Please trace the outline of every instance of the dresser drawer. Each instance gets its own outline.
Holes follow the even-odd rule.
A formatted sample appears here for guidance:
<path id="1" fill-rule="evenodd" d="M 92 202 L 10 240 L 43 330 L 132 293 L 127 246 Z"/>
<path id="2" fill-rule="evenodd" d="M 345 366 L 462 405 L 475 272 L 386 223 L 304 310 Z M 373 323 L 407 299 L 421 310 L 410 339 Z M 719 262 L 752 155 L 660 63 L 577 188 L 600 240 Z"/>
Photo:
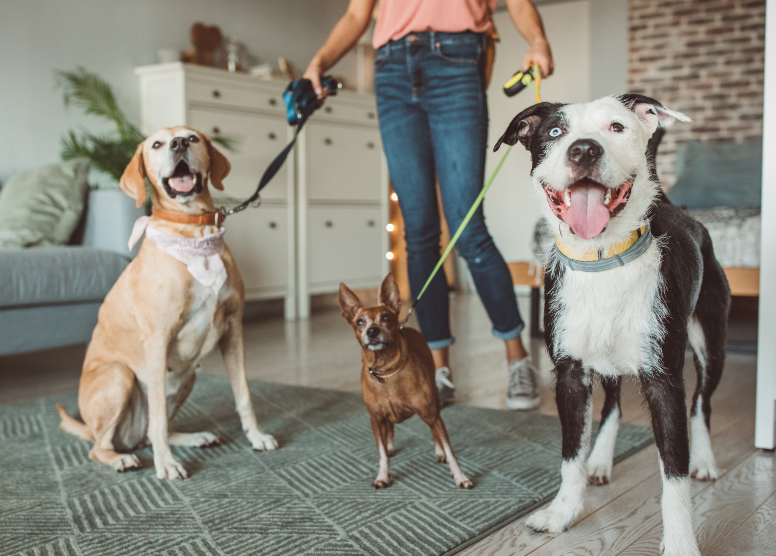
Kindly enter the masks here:
<path id="1" fill-rule="evenodd" d="M 283 118 L 267 115 L 249 114 L 232 111 L 195 107 L 188 110 L 188 121 L 190 126 L 212 137 L 222 135 L 237 139 L 236 153 L 215 145 L 230 160 L 231 172 L 224 181 L 225 193 L 232 197 L 245 199 L 252 194 L 267 167 L 286 144 L 288 126 Z M 294 162 L 291 157 L 290 161 L 283 165 L 261 194 L 263 199 L 286 200 L 288 193 L 287 172 L 288 164 Z"/>
<path id="2" fill-rule="evenodd" d="M 289 262 L 288 255 L 288 218 L 286 206 L 263 206 L 258 209 L 250 209 L 228 218 L 225 224 L 227 231 L 224 237 L 235 259 L 237 266 L 246 288 L 246 297 L 256 297 L 263 293 L 277 293 L 288 289 L 289 280 L 288 271 Z"/>
<path id="3" fill-rule="evenodd" d="M 316 112 L 314 117 L 320 121 L 331 120 L 345 120 L 349 122 L 376 126 L 378 122 L 376 106 L 359 103 L 354 103 L 334 97 L 326 98 L 324 106 Z"/>
<path id="4" fill-rule="evenodd" d="M 382 251 L 381 233 L 385 233 L 381 226 L 381 210 L 376 208 L 352 207 L 309 207 L 308 212 L 307 230 L 308 236 L 308 276 L 311 288 L 340 283 L 372 281 L 377 285 L 380 279 L 382 259 L 385 255 Z"/>
<path id="5" fill-rule="evenodd" d="M 187 81 L 186 92 L 188 101 L 195 103 L 204 103 L 212 105 L 221 105 L 227 107 L 269 111 L 284 115 L 285 110 L 282 98 L 282 91 L 272 92 L 252 87 L 227 84 L 217 80 L 209 80 L 194 79 Z"/>
<path id="6" fill-rule="evenodd" d="M 381 202 L 381 179 L 382 149 L 379 130 L 375 129 L 351 127 L 329 123 L 312 122 L 306 127 L 307 175 L 307 195 L 309 200 Z"/>

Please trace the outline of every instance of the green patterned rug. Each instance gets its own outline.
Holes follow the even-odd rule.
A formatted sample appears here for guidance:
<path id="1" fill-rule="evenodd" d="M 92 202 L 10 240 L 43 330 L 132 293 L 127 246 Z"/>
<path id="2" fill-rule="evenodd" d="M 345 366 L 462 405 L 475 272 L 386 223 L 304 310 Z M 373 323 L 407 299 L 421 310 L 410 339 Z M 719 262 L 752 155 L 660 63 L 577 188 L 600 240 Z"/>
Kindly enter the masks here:
<path id="1" fill-rule="evenodd" d="M 396 427 L 397 454 L 391 460 L 393 487 L 379 491 L 370 486 L 376 475 L 378 459 L 370 422 L 360 395 L 268 383 L 250 382 L 257 416 L 264 429 L 277 437 L 282 449 L 275 452 L 254 453 L 242 432 L 227 379 L 202 375 L 176 421 L 178 431 L 210 430 L 222 438 L 223 445 L 206 449 L 172 448 L 189 473 L 190 479 L 169 482 L 156 480 L 150 448 L 137 452 L 144 469 L 120 474 L 87 458 L 91 444 L 61 431 L 54 403 L 63 403 L 73 415 L 78 413 L 75 393 L 0 407 L 0 555 L 93 556 L 148 556 L 361 555 L 422 556 L 452 554 L 552 497 L 559 486 L 561 439 L 559 420 L 552 417 L 455 405 L 442 412 L 463 471 L 476 483 L 473 490 L 456 489 L 446 465 L 435 463 L 430 430 L 416 417 Z M 628 456 L 653 441 L 649 428 L 623 425 L 616 444 L 617 460 Z"/>

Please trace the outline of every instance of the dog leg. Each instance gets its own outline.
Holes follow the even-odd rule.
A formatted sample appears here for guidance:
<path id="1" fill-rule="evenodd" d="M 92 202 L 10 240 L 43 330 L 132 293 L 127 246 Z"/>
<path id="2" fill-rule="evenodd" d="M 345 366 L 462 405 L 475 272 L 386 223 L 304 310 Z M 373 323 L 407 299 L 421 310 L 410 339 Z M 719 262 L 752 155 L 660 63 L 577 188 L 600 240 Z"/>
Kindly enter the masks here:
<path id="1" fill-rule="evenodd" d="M 185 469 L 174 457 L 170 448 L 169 435 L 169 422 L 167 410 L 166 387 L 166 366 L 165 361 L 166 345 L 157 351 L 161 356 L 151 357 L 149 364 L 157 368 L 150 368 L 146 374 L 148 378 L 147 383 L 148 409 L 148 431 L 147 435 L 152 445 L 156 475 L 160 479 L 182 479 L 188 477 Z"/>
<path id="2" fill-rule="evenodd" d="M 690 413 L 691 446 L 690 451 L 690 476 L 699 480 L 716 480 L 719 474 L 712 448 L 710 434 L 711 396 L 719 382 L 724 364 L 724 320 L 720 331 L 719 315 L 705 315 L 699 306 L 698 311 L 704 318 L 705 327 L 696 314 L 691 318 L 688 328 L 688 338 L 693 350 L 697 376 L 697 382 Z M 715 340 L 715 344 L 709 347 L 704 328 L 710 328 L 711 335 Z"/>
<path id="3" fill-rule="evenodd" d="M 434 446 L 435 458 L 438 463 L 446 463 L 447 461 L 446 457 L 445 452 L 438 438 L 434 434 Z"/>
<path id="4" fill-rule="evenodd" d="M 602 377 L 602 383 L 606 396 L 601 418 L 601 423 L 595 443 L 587 463 L 587 469 L 588 483 L 594 485 L 604 485 L 609 483 L 611 479 L 613 460 L 616 438 L 621 418 L 620 395 L 621 378 Z"/>
<path id="5" fill-rule="evenodd" d="M 562 427 L 562 482 L 559 492 L 549 506 L 532 514 L 527 521 L 527 526 L 537 532 L 559 533 L 570 527 L 583 508 L 583 497 L 587 482 L 587 474 L 585 461 L 590 439 L 592 419 L 592 382 L 589 372 L 583 369 L 580 362 L 567 359 L 563 359 L 556 364 L 557 379 L 556 384 L 556 400 Z"/>
<path id="6" fill-rule="evenodd" d="M 446 460 L 457 487 L 469 489 L 474 486 L 471 480 L 466 477 L 461 469 L 454 453 L 443 420 L 438 413 L 435 417 L 424 421 L 428 424 L 432 431 L 432 435 L 436 438 L 443 451 Z"/>
<path id="7" fill-rule="evenodd" d="M 689 466 L 689 445 L 687 433 L 687 418 L 684 389 L 680 369 L 673 371 L 669 370 L 659 373 L 641 377 L 642 388 L 650 408 L 655 440 L 659 452 L 663 494 L 661 503 L 663 523 L 663 542 L 664 556 L 700 556 L 692 524 L 692 501 L 690 491 Z"/>
<path id="8" fill-rule="evenodd" d="M 141 467 L 137 457 L 131 454 L 122 454 L 115 451 L 113 440 L 119 425 L 125 417 L 127 406 L 132 396 L 135 380 L 134 373 L 123 364 L 113 363 L 97 367 L 93 367 L 87 371 L 88 382 L 83 382 L 79 392 L 79 404 L 84 422 L 95 438 L 95 442 L 89 453 L 89 458 L 108 465 L 119 472 Z"/>
<path id="9" fill-rule="evenodd" d="M 203 431 L 201 432 L 187 433 L 175 432 L 171 432 L 169 436 L 169 445 L 189 447 L 205 447 L 220 444 L 219 438 L 210 432 Z"/>
<path id="10" fill-rule="evenodd" d="M 388 456 L 391 457 L 395 455 L 394 436 L 394 424 L 388 421 L 386 425 L 387 427 L 386 450 Z"/>
<path id="11" fill-rule="evenodd" d="M 219 345 L 233 392 L 236 404 L 236 409 L 239 415 L 243 429 L 254 450 L 262 451 L 278 449 L 278 443 L 272 435 L 263 432 L 256 419 L 247 382 L 244 359 L 244 351 L 242 325 L 242 312 L 238 311 L 230 319 L 228 332 L 221 338 Z"/>
<path id="12" fill-rule="evenodd" d="M 374 487 L 380 489 L 389 487 L 391 485 L 389 456 L 386 444 L 388 433 L 389 423 L 379 420 L 372 416 L 371 419 L 371 424 L 376 441 L 379 457 L 379 469 L 377 478 L 373 483 Z"/>

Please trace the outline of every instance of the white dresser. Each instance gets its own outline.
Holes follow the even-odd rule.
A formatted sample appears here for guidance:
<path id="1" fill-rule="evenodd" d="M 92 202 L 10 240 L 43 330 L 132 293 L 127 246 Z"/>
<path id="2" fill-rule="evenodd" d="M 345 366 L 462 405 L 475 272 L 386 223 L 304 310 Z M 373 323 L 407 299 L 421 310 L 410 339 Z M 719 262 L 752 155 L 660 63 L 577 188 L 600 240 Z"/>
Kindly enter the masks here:
<path id="1" fill-rule="evenodd" d="M 299 139 L 295 152 L 261 194 L 262 206 L 228 218 L 226 238 L 245 283 L 247 300 L 285 298 L 285 318 L 309 317 L 309 295 L 336 291 L 341 281 L 354 288 L 376 287 L 389 268 L 385 254 L 388 250 L 388 182 L 373 96 L 341 92 L 311 117 Z M 267 166 L 294 134 L 286 122 L 282 94 L 286 84 L 182 63 L 170 63 L 137 68 L 141 97 L 141 129 L 147 135 L 162 127 L 184 124 L 212 136 L 221 134 L 239 140 L 237 152 L 223 151 L 233 166 L 223 193 L 211 191 L 217 203 L 230 204 L 250 196 Z"/>

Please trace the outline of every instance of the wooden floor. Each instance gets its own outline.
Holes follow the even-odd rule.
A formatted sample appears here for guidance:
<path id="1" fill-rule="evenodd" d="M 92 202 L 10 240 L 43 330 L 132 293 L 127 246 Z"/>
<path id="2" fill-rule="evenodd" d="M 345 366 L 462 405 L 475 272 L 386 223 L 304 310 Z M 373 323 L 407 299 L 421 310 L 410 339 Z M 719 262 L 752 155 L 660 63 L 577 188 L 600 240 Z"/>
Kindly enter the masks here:
<path id="1" fill-rule="evenodd" d="M 753 447 L 755 395 L 755 356 L 730 352 L 721 383 L 713 399 L 712 430 L 713 445 L 722 476 L 715 482 L 693 482 L 692 490 L 695 504 L 695 527 L 703 556 L 776 555 L 776 456 Z M 465 550 L 465 555 L 658 555 L 662 531 L 660 505 L 661 486 L 656 448 L 651 446 L 614 467 L 612 484 L 588 488 L 584 512 L 570 530 L 560 535 L 540 535 L 527 531 L 523 517 Z M 276 315 L 255 317 L 246 323 L 245 337 L 248 378 L 352 391 L 359 391 L 360 352 L 351 331 L 333 304 L 324 302 L 308 321 L 286 322 Z M 453 300 L 453 329 L 458 339 L 451 356 L 459 403 L 503 409 L 507 375 L 502 343 L 492 337 L 489 322 L 477 297 L 462 293 Z M 78 346 L 18 356 L 0 357 L 0 403 L 7 403 L 76 389 L 85 347 Z M 551 366 L 542 342 L 532 341 L 530 350 L 541 371 L 542 393 L 541 413 L 557 416 L 552 390 Z M 649 421 L 634 382 L 628 381 L 623 388 L 623 422 L 647 425 Z M 212 354 L 203 364 L 203 373 L 223 374 L 220 358 Z M 695 372 L 689 357 L 685 372 L 688 393 L 695 387 Z M 595 411 L 598 416 L 602 403 L 602 392 L 597 387 Z M 528 315 L 527 299 L 521 299 L 521 311 Z M 731 336 L 746 330 L 746 322 L 731 332 Z"/>

